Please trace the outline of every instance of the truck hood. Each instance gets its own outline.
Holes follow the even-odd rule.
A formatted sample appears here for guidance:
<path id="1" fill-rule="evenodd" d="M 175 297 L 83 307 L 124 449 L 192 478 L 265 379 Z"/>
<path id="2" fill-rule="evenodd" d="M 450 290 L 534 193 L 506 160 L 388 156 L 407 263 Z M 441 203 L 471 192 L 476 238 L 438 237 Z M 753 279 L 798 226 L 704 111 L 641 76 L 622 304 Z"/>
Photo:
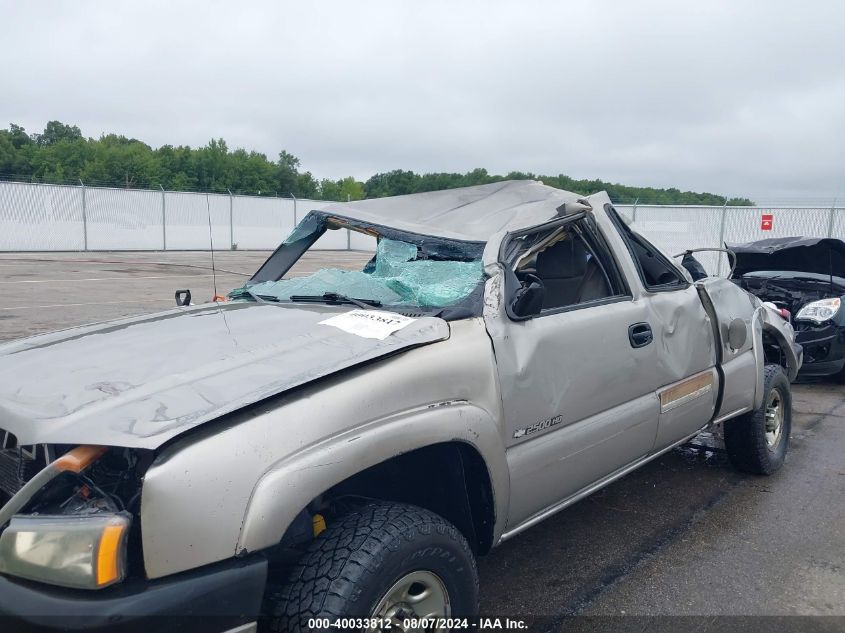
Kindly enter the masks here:
<path id="1" fill-rule="evenodd" d="M 732 277 L 738 278 L 747 273 L 761 271 L 789 271 L 845 277 L 845 242 L 837 239 L 827 238 L 787 237 L 761 240 L 743 244 L 725 245 L 736 254 L 736 266 Z"/>
<path id="2" fill-rule="evenodd" d="M 348 307 L 234 302 L 181 308 L 33 337 L 0 346 L 0 428 L 15 435 L 19 444 L 95 444 L 153 449 L 179 434 L 225 414 L 306 383 L 374 359 L 448 338 L 449 325 L 435 317 L 420 317 L 382 339 L 367 338 L 319 321 L 351 311 Z"/>

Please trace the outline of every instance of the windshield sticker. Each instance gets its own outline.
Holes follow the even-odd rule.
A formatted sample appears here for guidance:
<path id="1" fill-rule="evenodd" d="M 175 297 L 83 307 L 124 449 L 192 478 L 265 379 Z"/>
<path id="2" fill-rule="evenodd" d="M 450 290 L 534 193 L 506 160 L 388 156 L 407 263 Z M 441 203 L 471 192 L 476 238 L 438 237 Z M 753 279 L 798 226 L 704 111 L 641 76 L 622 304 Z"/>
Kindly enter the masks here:
<path id="1" fill-rule="evenodd" d="M 367 338 L 383 340 L 393 333 L 405 327 L 416 320 L 396 313 L 373 310 L 353 310 L 348 312 L 335 316 L 320 322 L 320 324 L 336 327 L 348 333 Z"/>

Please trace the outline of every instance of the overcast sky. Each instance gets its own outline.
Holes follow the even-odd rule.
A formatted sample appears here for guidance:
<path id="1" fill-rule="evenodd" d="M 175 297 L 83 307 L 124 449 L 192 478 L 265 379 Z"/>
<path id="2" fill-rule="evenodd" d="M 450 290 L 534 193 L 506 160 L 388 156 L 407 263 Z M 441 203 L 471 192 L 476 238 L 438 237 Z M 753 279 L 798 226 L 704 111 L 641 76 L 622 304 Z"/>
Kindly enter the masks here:
<path id="1" fill-rule="evenodd" d="M 282 148 L 292 152 L 316 177 L 369 176 L 376 172 L 399 168 L 421 171 L 463 171 L 482 166 L 495 173 L 519 170 L 602 179 L 636 185 L 668 186 L 764 199 L 845 199 L 845 1 L 651 1 L 482 2 L 390 1 L 208 2 L 35 2 L 0 0 L 0 126 L 14 122 L 36 132 L 51 118 L 79 125 L 87 137 L 115 131 L 152 144 L 204 145 L 213 137 L 275 157 Z"/>

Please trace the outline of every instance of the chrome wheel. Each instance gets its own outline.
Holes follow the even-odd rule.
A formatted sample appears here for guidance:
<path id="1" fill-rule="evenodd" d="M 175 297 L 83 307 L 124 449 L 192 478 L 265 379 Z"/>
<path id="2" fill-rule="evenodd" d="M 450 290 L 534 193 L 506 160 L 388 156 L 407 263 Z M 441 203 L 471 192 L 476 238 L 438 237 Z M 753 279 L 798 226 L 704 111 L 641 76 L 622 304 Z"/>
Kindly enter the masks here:
<path id="1" fill-rule="evenodd" d="M 406 620 L 415 620 L 435 618 L 447 618 L 451 616 L 451 607 L 448 593 L 442 580 L 431 571 L 415 571 L 400 578 L 381 598 L 373 612 L 372 618 L 392 621 L 391 629 L 404 632 L 417 631 L 432 632 L 446 630 L 441 628 L 405 626 Z M 381 629 L 373 628 L 369 631 L 378 631 Z"/>
<path id="2" fill-rule="evenodd" d="M 765 408 L 765 437 L 768 448 L 772 449 L 776 447 L 780 441 L 783 430 L 784 412 L 783 401 L 777 389 L 773 389 L 770 393 Z"/>

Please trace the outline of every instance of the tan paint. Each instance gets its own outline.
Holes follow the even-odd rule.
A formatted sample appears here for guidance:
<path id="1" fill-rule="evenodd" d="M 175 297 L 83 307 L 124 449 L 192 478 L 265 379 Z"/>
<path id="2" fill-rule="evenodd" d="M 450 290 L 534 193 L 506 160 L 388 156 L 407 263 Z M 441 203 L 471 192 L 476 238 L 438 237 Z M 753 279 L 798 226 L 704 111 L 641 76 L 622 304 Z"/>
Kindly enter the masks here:
<path id="1" fill-rule="evenodd" d="M 704 395 L 712 390 L 714 383 L 714 378 L 711 371 L 706 371 L 681 381 L 663 389 L 658 392 L 660 400 L 660 409 L 661 413 L 665 413 L 691 400 Z"/>

